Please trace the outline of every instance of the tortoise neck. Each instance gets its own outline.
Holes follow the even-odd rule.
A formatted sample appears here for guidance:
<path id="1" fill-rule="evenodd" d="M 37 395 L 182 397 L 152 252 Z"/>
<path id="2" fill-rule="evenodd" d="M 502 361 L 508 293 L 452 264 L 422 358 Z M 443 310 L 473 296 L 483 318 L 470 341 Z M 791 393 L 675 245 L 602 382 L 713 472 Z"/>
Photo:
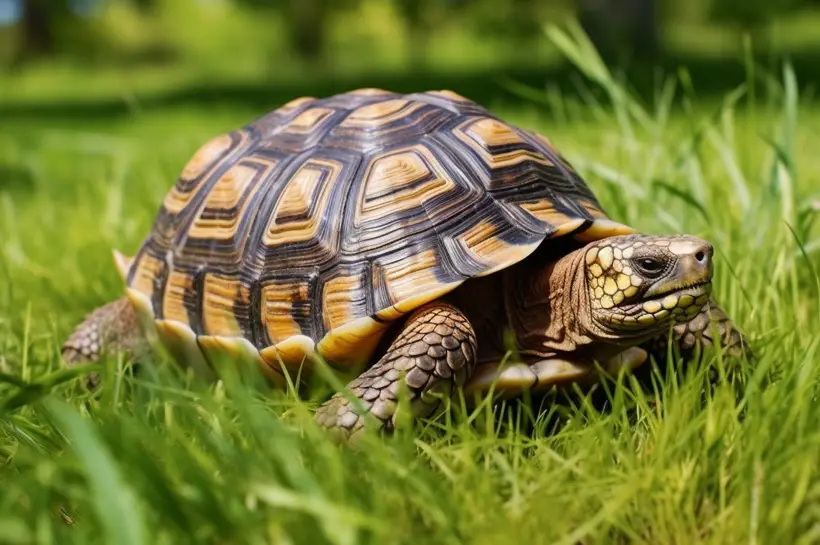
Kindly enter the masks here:
<path id="1" fill-rule="evenodd" d="M 542 265 L 536 262 L 522 264 L 506 272 L 504 282 L 505 308 L 509 325 L 515 334 L 520 354 L 533 357 L 546 358 L 562 353 L 576 353 L 583 358 L 587 356 L 594 359 L 607 356 L 611 348 L 600 343 L 596 324 L 592 317 L 585 269 L 584 250 L 580 249 L 572 252 L 550 264 Z"/>

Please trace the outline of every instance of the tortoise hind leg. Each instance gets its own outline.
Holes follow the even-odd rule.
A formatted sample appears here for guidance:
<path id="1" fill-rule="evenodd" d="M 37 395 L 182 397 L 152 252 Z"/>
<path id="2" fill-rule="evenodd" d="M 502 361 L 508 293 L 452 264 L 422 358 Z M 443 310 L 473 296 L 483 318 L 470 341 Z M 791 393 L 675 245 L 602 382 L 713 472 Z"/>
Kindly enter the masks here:
<path id="1" fill-rule="evenodd" d="M 138 346 L 144 342 L 136 314 L 130 301 L 124 297 L 99 307 L 91 312 L 75 329 L 62 346 L 61 352 L 66 365 L 71 366 L 98 361 L 102 353 L 122 353 L 129 357 L 133 357 Z M 89 376 L 88 381 L 89 386 L 96 386 L 98 380 L 96 376 Z"/>
<path id="2" fill-rule="evenodd" d="M 428 417 L 440 406 L 443 399 L 450 396 L 454 386 L 462 386 L 471 375 L 475 366 L 476 338 L 471 324 L 461 311 L 447 303 L 436 301 L 420 308 L 410 315 L 402 330 L 379 361 L 349 384 L 348 388 L 361 402 L 365 410 L 377 418 L 382 429 L 392 429 L 395 424 L 398 395 L 402 377 L 410 395 L 410 404 L 415 417 Z M 337 393 L 318 409 L 315 416 L 320 425 L 348 438 L 363 429 L 366 420 L 357 412 L 357 408 L 343 393 Z"/>

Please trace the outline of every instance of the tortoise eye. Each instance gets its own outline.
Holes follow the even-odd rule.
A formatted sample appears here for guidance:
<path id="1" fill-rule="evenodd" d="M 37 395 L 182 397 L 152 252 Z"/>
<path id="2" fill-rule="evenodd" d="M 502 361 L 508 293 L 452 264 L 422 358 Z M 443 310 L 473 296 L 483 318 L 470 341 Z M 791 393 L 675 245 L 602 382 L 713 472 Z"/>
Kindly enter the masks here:
<path id="1" fill-rule="evenodd" d="M 663 262 L 657 259 L 650 257 L 643 257 L 635 260 L 634 263 L 643 274 L 650 277 L 655 277 L 660 275 L 666 267 Z"/>

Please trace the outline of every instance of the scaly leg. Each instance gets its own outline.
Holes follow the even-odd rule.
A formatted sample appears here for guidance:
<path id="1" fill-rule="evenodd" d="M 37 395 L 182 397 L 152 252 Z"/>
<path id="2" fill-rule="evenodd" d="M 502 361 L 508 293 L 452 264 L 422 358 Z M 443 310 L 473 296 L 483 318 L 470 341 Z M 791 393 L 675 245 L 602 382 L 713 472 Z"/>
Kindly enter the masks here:
<path id="1" fill-rule="evenodd" d="M 464 315 L 452 305 L 437 301 L 420 308 L 410 315 L 403 329 L 380 360 L 348 385 L 349 390 L 359 399 L 366 410 L 380 421 L 382 429 L 392 429 L 395 424 L 398 395 L 402 375 L 410 396 L 410 403 L 414 416 L 423 418 L 429 416 L 440 406 L 442 399 L 450 397 L 454 385 L 462 386 L 472 373 L 475 365 L 476 339 L 472 326 Z M 333 430 L 348 438 L 363 428 L 366 420 L 357 413 L 357 407 L 342 394 L 337 393 L 317 410 L 316 419 L 322 426 Z"/>
<path id="2" fill-rule="evenodd" d="M 129 357 L 133 357 L 139 345 L 145 341 L 140 329 L 137 317 L 129 300 L 123 297 L 98 308 L 88 315 L 63 344 L 61 352 L 64 360 L 69 366 L 98 361 L 102 353 L 122 353 Z M 88 387 L 95 387 L 99 381 L 95 374 L 88 377 Z"/>

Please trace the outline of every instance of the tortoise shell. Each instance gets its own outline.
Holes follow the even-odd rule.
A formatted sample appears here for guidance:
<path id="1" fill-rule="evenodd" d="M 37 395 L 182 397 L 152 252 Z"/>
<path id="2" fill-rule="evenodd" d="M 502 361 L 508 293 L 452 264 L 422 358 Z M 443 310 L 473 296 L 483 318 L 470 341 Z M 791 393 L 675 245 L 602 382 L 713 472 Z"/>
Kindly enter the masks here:
<path id="1" fill-rule="evenodd" d="M 475 277 L 491 274 L 527 258 L 545 239 L 568 234 L 587 241 L 633 231 L 609 219 L 588 187 L 545 137 L 503 122 L 477 104 L 447 90 L 403 95 L 375 89 L 364 89 L 323 99 L 299 98 L 237 130 L 210 140 L 196 152 L 163 202 L 153 227 L 133 260 L 119 259 L 131 299 L 147 325 L 178 360 L 207 373 L 221 355 L 255 358 L 271 379 L 282 382 L 282 366 L 292 369 L 308 363 L 304 356 L 318 354 L 337 366 L 360 365 L 368 360 L 391 322 Z"/>

